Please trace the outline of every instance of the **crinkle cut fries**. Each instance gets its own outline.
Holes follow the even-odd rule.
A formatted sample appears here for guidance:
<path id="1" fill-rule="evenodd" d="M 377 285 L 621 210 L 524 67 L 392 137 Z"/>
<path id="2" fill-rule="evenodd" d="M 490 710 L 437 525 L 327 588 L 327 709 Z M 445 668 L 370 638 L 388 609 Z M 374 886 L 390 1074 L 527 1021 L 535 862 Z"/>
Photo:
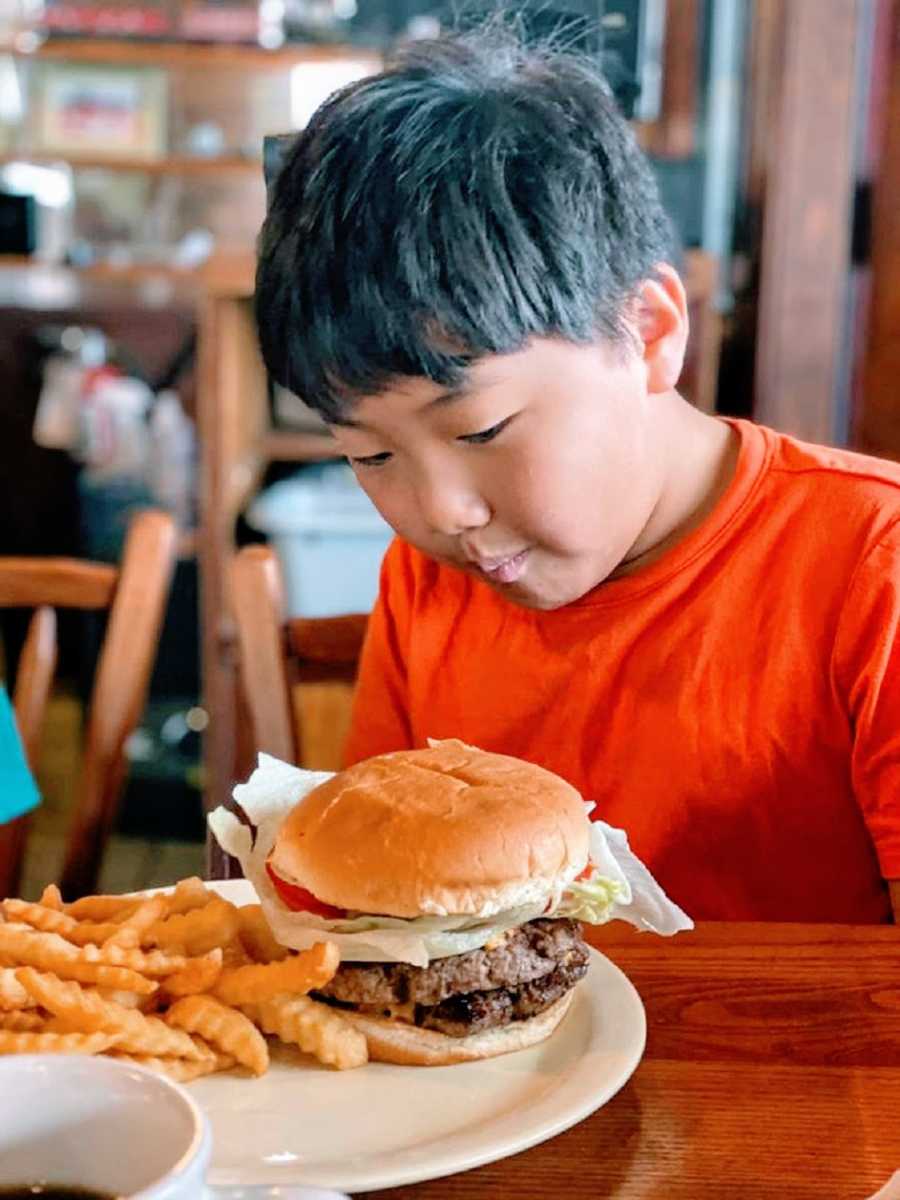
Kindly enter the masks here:
<path id="1" fill-rule="evenodd" d="M 101 1054 L 136 1063 L 183 1082 L 222 1070 L 244 1069 L 258 1076 L 269 1068 L 269 1034 L 340 1070 L 363 1065 L 368 1057 L 365 1037 L 332 1009 L 307 995 L 326 984 L 340 965 L 338 949 L 327 941 L 301 952 L 290 951 L 275 941 L 259 904 L 238 907 L 209 890 L 199 878 L 181 880 L 171 892 L 150 897 L 93 895 L 65 905 L 56 886 L 47 887 L 37 903 L 8 898 L 0 905 L 0 1053 L 68 1053 Z"/>

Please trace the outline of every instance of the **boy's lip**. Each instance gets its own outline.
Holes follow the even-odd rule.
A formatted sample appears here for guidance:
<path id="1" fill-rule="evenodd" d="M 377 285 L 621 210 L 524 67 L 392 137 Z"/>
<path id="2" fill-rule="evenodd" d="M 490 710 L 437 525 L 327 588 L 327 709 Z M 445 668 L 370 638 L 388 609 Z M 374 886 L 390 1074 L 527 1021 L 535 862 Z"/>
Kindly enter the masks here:
<path id="1" fill-rule="evenodd" d="M 493 581 L 508 584 L 514 582 L 522 575 L 531 548 L 527 548 L 513 554 L 488 558 L 469 558 L 469 563 L 474 566 L 489 579 Z"/>

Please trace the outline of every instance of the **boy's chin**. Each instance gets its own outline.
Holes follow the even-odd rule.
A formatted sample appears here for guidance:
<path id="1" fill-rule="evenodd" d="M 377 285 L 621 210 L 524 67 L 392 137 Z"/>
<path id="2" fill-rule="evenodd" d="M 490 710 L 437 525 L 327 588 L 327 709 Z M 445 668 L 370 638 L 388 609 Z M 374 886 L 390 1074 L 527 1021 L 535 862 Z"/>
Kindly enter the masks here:
<path id="1" fill-rule="evenodd" d="M 536 611 L 550 612 L 563 608 L 581 598 L 580 594 L 566 595 L 546 595 L 524 589 L 514 588 L 505 589 L 494 588 L 502 593 L 507 600 L 521 607 Z"/>
<path id="2" fill-rule="evenodd" d="M 592 563 L 588 569 L 581 563 L 576 567 L 571 560 L 560 559 L 538 552 L 538 562 L 532 557 L 521 577 L 508 583 L 493 579 L 472 565 L 448 559 L 441 559 L 445 564 L 463 572 L 517 606 L 536 611 L 555 611 L 580 600 L 610 577 L 611 572 L 604 574 L 598 580 L 594 578 L 597 565 Z"/>
<path id="3" fill-rule="evenodd" d="M 527 609 L 547 612 L 560 609 L 579 600 L 595 588 L 596 584 L 581 585 L 575 580 L 556 579 L 544 580 L 532 576 L 509 585 L 498 584 L 488 580 L 483 580 L 486 584 L 510 602 Z"/>

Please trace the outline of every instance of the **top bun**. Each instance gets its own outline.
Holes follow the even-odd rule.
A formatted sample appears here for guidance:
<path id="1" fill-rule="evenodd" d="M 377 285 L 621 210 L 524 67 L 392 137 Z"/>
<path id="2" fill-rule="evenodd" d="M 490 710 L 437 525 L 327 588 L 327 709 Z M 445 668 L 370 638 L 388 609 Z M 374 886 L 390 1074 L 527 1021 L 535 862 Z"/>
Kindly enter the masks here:
<path id="1" fill-rule="evenodd" d="M 405 918 L 427 915 L 491 915 L 520 905 L 540 903 L 582 871 L 588 860 L 590 826 L 580 793 L 552 772 L 512 757 L 480 751 L 457 740 L 445 740 L 420 750 L 394 752 L 367 760 L 339 773 L 308 794 L 284 820 L 269 860 L 278 877 L 310 890 L 319 900 L 347 910 Z"/>

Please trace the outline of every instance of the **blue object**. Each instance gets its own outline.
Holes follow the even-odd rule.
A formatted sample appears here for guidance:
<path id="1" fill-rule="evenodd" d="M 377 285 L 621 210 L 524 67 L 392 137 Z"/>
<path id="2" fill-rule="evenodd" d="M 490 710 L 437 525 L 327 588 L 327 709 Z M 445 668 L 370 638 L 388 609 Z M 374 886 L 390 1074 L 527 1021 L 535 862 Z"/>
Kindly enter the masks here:
<path id="1" fill-rule="evenodd" d="M 5 688 L 0 684 L 0 826 L 33 810 L 40 802 L 40 795 L 27 764 L 15 720 L 14 713 Z"/>

